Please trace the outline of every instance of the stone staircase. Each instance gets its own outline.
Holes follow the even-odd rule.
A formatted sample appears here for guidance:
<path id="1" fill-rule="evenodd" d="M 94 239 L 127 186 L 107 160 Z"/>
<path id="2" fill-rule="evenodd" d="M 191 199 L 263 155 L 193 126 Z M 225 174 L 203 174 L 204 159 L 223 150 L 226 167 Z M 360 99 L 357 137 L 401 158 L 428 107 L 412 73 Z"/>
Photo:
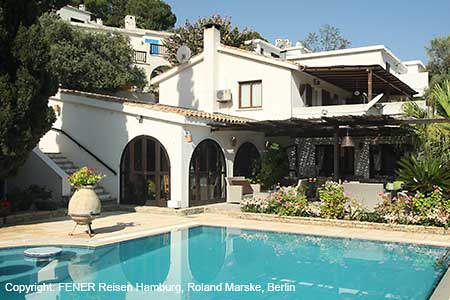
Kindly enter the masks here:
<path id="1" fill-rule="evenodd" d="M 75 164 L 71 161 L 61 153 L 44 153 L 51 159 L 65 172 L 69 175 L 78 170 L 80 167 L 73 165 Z M 102 210 L 107 210 L 111 208 L 117 207 L 117 199 L 115 198 L 109 193 L 101 186 L 96 186 L 95 191 L 100 200 L 102 204 Z M 72 195 L 74 191 L 74 189 L 72 186 Z"/>

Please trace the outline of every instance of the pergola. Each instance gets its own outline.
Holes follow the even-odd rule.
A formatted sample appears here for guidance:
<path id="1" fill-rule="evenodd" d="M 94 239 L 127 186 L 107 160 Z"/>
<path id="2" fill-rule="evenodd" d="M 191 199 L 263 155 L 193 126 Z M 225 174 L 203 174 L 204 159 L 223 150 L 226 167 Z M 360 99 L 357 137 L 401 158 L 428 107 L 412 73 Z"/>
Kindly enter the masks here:
<path id="1" fill-rule="evenodd" d="M 304 137 L 333 137 L 334 153 L 334 172 L 335 180 L 339 179 L 339 174 L 340 138 L 343 130 L 351 136 L 407 135 L 410 131 L 403 125 L 442 123 L 450 123 L 450 119 L 439 118 L 433 119 L 419 119 L 405 118 L 382 115 L 364 115 L 362 116 L 348 116 L 326 117 L 307 119 L 292 118 L 285 120 L 275 120 L 251 121 L 240 124 L 210 124 L 212 131 L 249 131 L 262 132 L 267 136 L 286 136 L 299 138 Z"/>
<path id="2" fill-rule="evenodd" d="M 340 87 L 351 92 L 358 91 L 366 91 L 367 95 L 368 101 L 372 100 L 374 94 L 396 95 L 408 97 L 412 97 L 417 92 L 383 67 L 379 65 L 357 65 L 353 66 L 345 65 L 339 66 L 315 67 L 306 67 L 304 71 L 316 77 Z"/>

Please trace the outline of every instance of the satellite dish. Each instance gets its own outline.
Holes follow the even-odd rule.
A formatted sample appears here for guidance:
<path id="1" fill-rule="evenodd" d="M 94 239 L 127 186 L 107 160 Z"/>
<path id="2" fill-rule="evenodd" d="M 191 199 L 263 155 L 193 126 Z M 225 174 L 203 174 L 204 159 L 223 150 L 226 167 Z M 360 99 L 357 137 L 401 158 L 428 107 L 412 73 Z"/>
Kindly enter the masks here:
<path id="1" fill-rule="evenodd" d="M 191 51 L 186 45 L 182 45 L 177 51 L 176 55 L 177 61 L 181 64 L 182 64 L 188 61 L 191 56 Z"/>

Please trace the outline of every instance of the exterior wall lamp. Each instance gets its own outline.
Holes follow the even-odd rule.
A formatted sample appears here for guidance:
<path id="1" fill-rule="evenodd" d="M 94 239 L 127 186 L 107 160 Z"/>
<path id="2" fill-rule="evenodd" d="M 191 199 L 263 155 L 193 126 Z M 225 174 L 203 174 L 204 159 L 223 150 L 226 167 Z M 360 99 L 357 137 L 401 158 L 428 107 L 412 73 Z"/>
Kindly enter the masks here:
<path id="1" fill-rule="evenodd" d="M 136 120 L 137 119 L 139 123 L 143 123 L 143 120 L 144 118 L 141 114 L 140 116 L 136 116 Z"/>
<path id="2" fill-rule="evenodd" d="M 234 136 L 232 136 L 230 142 L 230 143 L 232 147 L 236 146 L 237 140 L 238 139 Z"/>
<path id="3" fill-rule="evenodd" d="M 184 134 L 185 138 L 188 143 L 192 143 L 192 135 L 190 131 L 185 131 Z"/>
<path id="4" fill-rule="evenodd" d="M 61 114 L 61 107 L 58 105 L 53 105 L 53 107 L 52 107 L 55 113 L 55 115 L 59 117 Z"/>

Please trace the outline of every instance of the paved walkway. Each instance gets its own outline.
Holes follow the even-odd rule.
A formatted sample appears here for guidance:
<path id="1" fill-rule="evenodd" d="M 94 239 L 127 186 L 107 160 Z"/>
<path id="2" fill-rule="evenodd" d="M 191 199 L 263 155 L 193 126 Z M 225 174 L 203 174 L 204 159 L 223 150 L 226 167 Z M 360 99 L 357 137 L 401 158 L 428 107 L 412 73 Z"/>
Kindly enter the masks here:
<path id="1" fill-rule="evenodd" d="M 0 228 L 0 248 L 25 245 L 41 245 L 45 244 L 62 245 L 77 245 L 96 246 L 136 238 L 189 226 L 202 225 L 235 227 L 260 230 L 267 230 L 339 237 L 425 244 L 450 247 L 450 235 L 428 234 L 422 233 L 339 227 L 327 225 L 310 225 L 241 219 L 238 214 L 216 213 L 208 213 L 186 216 L 136 212 L 116 212 L 112 213 L 106 213 L 94 221 L 93 225 L 96 235 L 90 239 L 84 231 L 84 226 L 79 226 L 73 237 L 67 234 L 73 230 L 74 222 L 67 218 L 62 218 L 25 225 L 18 225 Z"/>

